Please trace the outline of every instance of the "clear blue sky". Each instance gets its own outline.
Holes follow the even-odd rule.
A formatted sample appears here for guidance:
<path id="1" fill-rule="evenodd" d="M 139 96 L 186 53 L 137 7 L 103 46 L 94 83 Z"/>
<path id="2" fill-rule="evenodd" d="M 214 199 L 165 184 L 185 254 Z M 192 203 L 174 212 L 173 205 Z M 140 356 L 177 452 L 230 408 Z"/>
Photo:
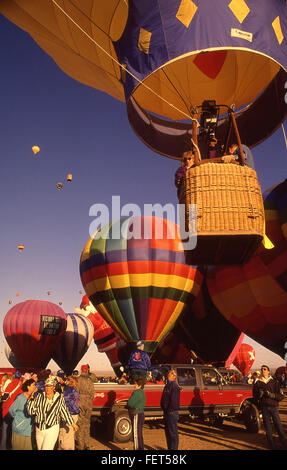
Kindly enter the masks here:
<path id="1" fill-rule="evenodd" d="M 81 84 L 64 74 L 47 54 L 25 33 L 0 15 L 0 62 L 1 66 L 0 83 L 1 96 L 0 117 L 0 206 L 1 228 L 0 303 L 1 325 L 12 300 L 14 304 L 27 299 L 40 299 L 63 303 L 62 307 L 66 313 L 71 313 L 80 304 L 82 287 L 79 272 L 79 261 L 82 250 L 89 237 L 89 227 L 93 219 L 89 215 L 90 206 L 98 202 L 111 207 L 112 195 L 120 195 L 122 206 L 127 203 L 136 203 L 143 209 L 145 203 L 177 204 L 176 193 L 173 184 L 173 175 L 178 165 L 176 161 L 164 157 L 152 152 L 135 136 L 128 123 L 125 105 L 102 93 Z M 263 191 L 287 176 L 287 154 L 282 132 L 280 130 L 266 142 L 253 150 L 258 177 Z M 104 369 L 110 364 L 104 354 L 98 354 L 96 346 L 92 343 L 88 352 L 80 363 L 89 362 L 92 369 Z M 282 365 L 282 359 L 256 345 L 256 360 Z M 8 365 L 4 351 L 4 338 L 1 326 L 0 341 L 0 366 Z M 37 144 L 41 150 L 36 157 L 30 149 Z M 73 173 L 72 183 L 65 182 L 67 173 Z M 21 254 L 17 249 L 18 242 L 26 246 Z M 63 189 L 59 192 L 56 186 L 58 182 L 63 182 Z M 254 345 L 253 341 L 248 338 L 248 343 Z"/>

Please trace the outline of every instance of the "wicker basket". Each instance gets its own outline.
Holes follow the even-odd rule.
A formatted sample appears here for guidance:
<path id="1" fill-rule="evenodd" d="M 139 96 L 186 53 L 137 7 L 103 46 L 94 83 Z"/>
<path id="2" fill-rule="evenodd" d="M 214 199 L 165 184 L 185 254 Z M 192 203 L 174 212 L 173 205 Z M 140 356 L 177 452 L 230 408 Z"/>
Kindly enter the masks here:
<path id="1" fill-rule="evenodd" d="M 180 189 L 179 202 L 185 204 L 186 222 L 186 229 L 193 231 L 192 220 L 189 220 L 189 204 L 197 204 L 196 228 L 197 234 L 197 245 L 195 249 L 187 252 L 187 261 L 191 264 L 241 264 L 249 260 L 262 241 L 264 234 L 264 209 L 261 191 L 255 170 L 249 167 L 231 163 L 204 163 L 187 170 Z"/>

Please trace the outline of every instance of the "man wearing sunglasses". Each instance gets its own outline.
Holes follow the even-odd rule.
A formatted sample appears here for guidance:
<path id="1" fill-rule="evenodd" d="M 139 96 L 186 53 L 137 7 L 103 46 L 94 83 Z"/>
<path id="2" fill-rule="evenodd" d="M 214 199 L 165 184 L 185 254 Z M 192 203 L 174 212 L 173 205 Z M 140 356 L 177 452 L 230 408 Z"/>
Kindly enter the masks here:
<path id="1" fill-rule="evenodd" d="M 179 191 L 182 180 L 187 170 L 193 166 L 194 166 L 195 162 L 195 157 L 194 152 L 190 150 L 183 153 L 181 160 L 181 166 L 176 170 L 175 177 L 175 186 L 177 187 L 178 191 L 178 197 L 179 195 Z"/>
<path id="2" fill-rule="evenodd" d="M 287 449 L 287 441 L 280 418 L 278 408 L 279 402 L 284 398 L 284 394 L 280 389 L 279 382 L 270 375 L 270 370 L 268 366 L 262 364 L 261 371 L 261 377 L 254 383 L 253 390 L 253 395 L 259 409 L 261 410 L 268 443 L 271 449 L 276 449 L 273 433 L 273 424 L 280 438 L 283 449 Z"/>

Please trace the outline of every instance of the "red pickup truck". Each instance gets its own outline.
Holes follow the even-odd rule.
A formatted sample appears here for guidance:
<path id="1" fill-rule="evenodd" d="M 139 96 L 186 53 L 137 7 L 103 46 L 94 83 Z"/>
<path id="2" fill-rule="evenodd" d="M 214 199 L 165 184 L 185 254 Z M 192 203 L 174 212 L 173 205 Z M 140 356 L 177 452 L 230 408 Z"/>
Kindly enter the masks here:
<path id="1" fill-rule="evenodd" d="M 168 371 L 171 367 L 176 370 L 178 383 L 181 389 L 179 414 L 187 416 L 191 419 L 197 419 L 208 420 L 215 424 L 221 424 L 225 418 L 241 420 L 249 432 L 259 432 L 259 412 L 253 401 L 252 386 L 242 382 L 228 383 L 215 367 L 202 365 L 162 365 L 154 367 L 152 375 L 155 379 L 146 383 L 144 390 L 146 396 L 145 417 L 162 417 L 163 415 L 160 405 L 161 397 Z M 93 417 L 101 417 L 106 430 L 110 430 L 109 438 L 118 442 L 128 442 L 131 438 L 131 423 L 126 405 L 127 401 L 134 389 L 133 384 L 95 383 L 95 395 L 93 403 Z"/>

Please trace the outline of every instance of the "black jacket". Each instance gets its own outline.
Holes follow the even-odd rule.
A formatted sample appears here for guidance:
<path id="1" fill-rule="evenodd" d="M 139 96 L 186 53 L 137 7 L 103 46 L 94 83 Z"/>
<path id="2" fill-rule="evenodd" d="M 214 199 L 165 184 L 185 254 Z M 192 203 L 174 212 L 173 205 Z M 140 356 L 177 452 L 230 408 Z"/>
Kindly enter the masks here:
<path id="1" fill-rule="evenodd" d="M 253 396 L 260 410 L 264 406 L 278 406 L 279 402 L 284 399 L 284 393 L 280 389 L 280 385 L 278 381 L 272 377 L 266 384 L 262 379 L 258 379 L 253 386 Z"/>
<path id="2" fill-rule="evenodd" d="M 180 389 L 178 385 L 175 381 L 170 381 L 165 385 L 161 399 L 161 407 L 165 413 L 176 411 L 178 411 L 180 407 Z"/>

